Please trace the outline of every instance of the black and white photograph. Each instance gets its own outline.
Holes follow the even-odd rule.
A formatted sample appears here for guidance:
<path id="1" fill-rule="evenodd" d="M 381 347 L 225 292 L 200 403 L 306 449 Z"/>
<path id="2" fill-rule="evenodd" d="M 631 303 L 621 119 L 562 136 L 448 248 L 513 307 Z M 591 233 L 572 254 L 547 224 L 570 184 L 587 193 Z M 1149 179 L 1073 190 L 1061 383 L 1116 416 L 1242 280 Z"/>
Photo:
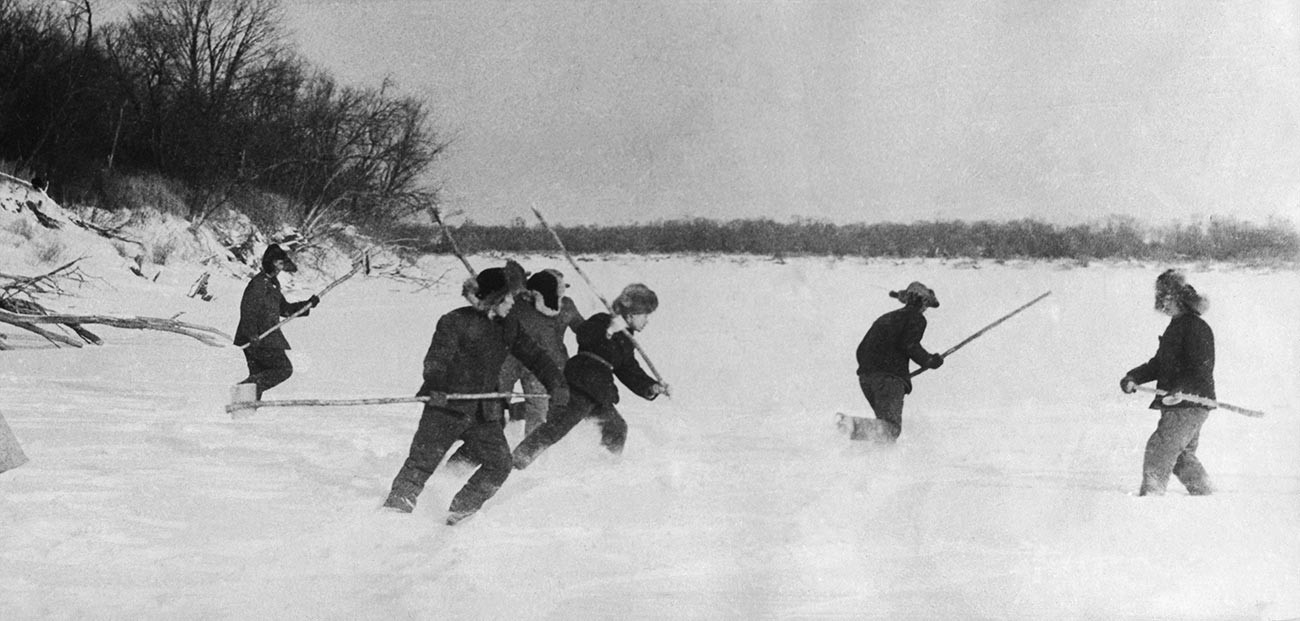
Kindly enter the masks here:
<path id="1" fill-rule="evenodd" d="M 1300 621 L 1300 4 L 1293 0 L 1158 2 L 951 0 L 0 0 L 0 620 L 729 619 Z"/>

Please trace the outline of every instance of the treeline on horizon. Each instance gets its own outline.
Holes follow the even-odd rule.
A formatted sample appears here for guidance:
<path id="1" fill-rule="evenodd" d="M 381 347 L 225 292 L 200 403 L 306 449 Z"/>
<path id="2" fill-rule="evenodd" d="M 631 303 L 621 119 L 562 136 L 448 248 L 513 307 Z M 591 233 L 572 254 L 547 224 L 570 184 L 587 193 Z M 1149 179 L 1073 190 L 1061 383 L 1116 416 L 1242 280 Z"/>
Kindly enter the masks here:
<path id="1" fill-rule="evenodd" d="M 390 82 L 366 88 L 344 85 L 298 56 L 289 40 L 279 0 L 141 0 L 124 20 L 103 25 L 94 13 L 98 0 L 0 0 L 0 169 L 24 179 L 45 178 L 56 201 L 113 209 L 140 206 L 132 200 L 161 193 L 178 199 L 163 207 L 198 224 L 221 210 L 244 213 L 260 224 L 294 226 L 307 234 L 338 223 L 363 225 L 402 217 L 437 202 L 437 191 L 421 180 L 448 143 L 430 129 L 425 102 L 396 95 Z"/>
<path id="2" fill-rule="evenodd" d="M 934 221 L 909 223 L 839 224 L 809 220 L 780 223 L 766 218 L 719 221 L 700 218 L 615 226 L 555 226 L 555 230 L 572 254 L 670 254 L 693 253 L 748 254 L 782 257 L 799 255 L 914 258 L 929 257 L 983 259 L 1053 259 L 1204 260 L 1237 262 L 1300 260 L 1300 237 L 1292 224 L 1276 217 L 1262 224 L 1230 218 L 1211 218 L 1207 222 L 1148 225 L 1128 217 L 1112 217 L 1100 223 L 1061 226 L 1030 219 L 1007 221 Z M 469 222 L 447 229 L 462 252 L 555 253 L 559 248 L 548 230 L 518 222 L 512 225 L 486 225 Z M 410 248 L 421 253 L 450 253 L 454 250 L 434 225 L 400 224 L 391 231 L 394 236 L 416 241 Z"/>

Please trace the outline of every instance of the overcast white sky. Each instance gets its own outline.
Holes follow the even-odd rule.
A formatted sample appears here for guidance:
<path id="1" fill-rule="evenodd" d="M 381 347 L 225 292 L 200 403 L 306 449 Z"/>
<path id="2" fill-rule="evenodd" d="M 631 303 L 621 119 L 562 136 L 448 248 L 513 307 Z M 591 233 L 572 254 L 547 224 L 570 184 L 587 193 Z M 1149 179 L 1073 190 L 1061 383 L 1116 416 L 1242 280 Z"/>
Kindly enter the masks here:
<path id="1" fill-rule="evenodd" d="M 664 0 L 507 1 L 378 0 L 282 0 L 300 52 L 349 83 L 375 85 L 390 75 L 402 91 L 428 98 L 439 127 L 456 141 L 437 173 L 450 206 L 483 223 L 528 216 L 531 202 L 561 223 L 629 222 L 693 216 L 718 218 L 805 217 L 841 222 L 1037 218 L 1064 224 L 1126 213 L 1149 221 L 1234 213 L 1253 220 L 1278 215 L 1296 219 L 1300 197 L 1300 13 L 1294 1 L 1146 2 L 1007 0 L 741 2 Z"/>

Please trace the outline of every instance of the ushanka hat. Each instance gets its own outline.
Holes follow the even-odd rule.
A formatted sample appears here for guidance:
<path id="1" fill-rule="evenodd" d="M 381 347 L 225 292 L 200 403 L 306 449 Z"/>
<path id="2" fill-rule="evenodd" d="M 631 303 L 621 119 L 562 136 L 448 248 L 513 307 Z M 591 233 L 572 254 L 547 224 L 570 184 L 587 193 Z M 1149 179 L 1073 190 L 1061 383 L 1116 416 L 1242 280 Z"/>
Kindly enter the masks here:
<path id="1" fill-rule="evenodd" d="M 1156 309 L 1160 308 L 1161 299 L 1167 297 L 1175 299 L 1182 309 L 1200 314 L 1205 312 L 1208 308 L 1208 300 L 1197 291 L 1192 285 L 1187 282 L 1185 274 L 1177 269 L 1172 268 L 1166 270 L 1157 277 L 1155 285 Z"/>
<path id="2" fill-rule="evenodd" d="M 546 307 L 552 310 L 560 310 L 560 299 L 563 293 L 560 289 L 562 277 L 558 271 L 551 269 L 547 269 L 530 276 L 527 281 L 527 288 L 539 296 Z"/>
<path id="3" fill-rule="evenodd" d="M 472 302 L 482 303 L 493 305 L 505 298 L 510 292 L 509 284 L 505 270 L 501 268 L 489 268 L 479 272 L 476 276 L 466 280 L 463 286 L 462 295 Z"/>
<path id="4" fill-rule="evenodd" d="M 921 304 L 930 307 L 938 308 L 940 304 L 934 291 L 920 282 L 913 281 L 905 289 L 898 291 L 890 291 L 889 295 L 894 298 L 905 304 Z"/>
<path id="5" fill-rule="evenodd" d="M 288 254 L 279 244 L 270 244 L 265 251 L 261 261 L 263 271 L 270 272 L 273 268 L 274 261 L 279 260 L 284 260 L 284 271 L 292 273 L 297 271 L 297 267 Z"/>
<path id="6" fill-rule="evenodd" d="M 612 307 L 615 312 L 624 315 L 648 314 L 657 310 L 658 302 L 657 294 L 645 285 L 640 283 L 634 283 L 625 287 L 618 297 L 612 302 Z"/>

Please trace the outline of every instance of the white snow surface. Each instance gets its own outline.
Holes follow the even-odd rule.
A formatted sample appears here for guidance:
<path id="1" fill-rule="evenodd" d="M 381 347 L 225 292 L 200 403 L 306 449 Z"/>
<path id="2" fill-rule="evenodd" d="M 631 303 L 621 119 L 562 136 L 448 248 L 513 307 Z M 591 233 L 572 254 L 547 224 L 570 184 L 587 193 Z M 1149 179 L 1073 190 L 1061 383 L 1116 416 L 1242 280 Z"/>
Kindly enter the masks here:
<path id="1" fill-rule="evenodd" d="M 1297 373 L 1300 363 L 1300 281 L 1293 270 L 1185 264 L 1191 282 L 1214 299 L 1207 317 L 1217 336 L 1219 398 L 1268 412 L 1262 420 L 1218 410 L 1203 428 L 1199 453 L 1219 491 L 1191 498 L 1174 479 L 1165 498 L 1136 498 L 1144 444 L 1157 419 L 1145 395 L 1122 395 L 1117 386 L 1122 373 L 1152 356 L 1166 320 L 1151 310 L 1151 282 L 1165 265 L 940 262 L 813 258 L 612 256 L 583 258 L 582 268 L 609 298 L 628 282 L 645 282 L 659 293 L 662 305 L 638 340 L 674 393 L 650 403 L 626 392 L 619 408 L 631 426 L 626 452 L 615 460 L 600 448 L 595 425 L 584 422 L 526 471 L 514 473 L 478 515 L 452 528 L 442 523 L 448 504 L 469 473 L 444 468 L 435 473 L 411 516 L 378 509 L 408 450 L 421 406 L 267 408 L 238 421 L 224 412 L 231 385 L 247 372 L 239 349 L 209 347 L 180 335 L 89 326 L 107 341 L 102 347 L 4 350 L 0 409 L 31 461 L 0 476 L 0 617 L 7 619 L 1046 619 L 1300 619 L 1300 469 Z M 420 383 L 421 361 L 438 316 L 462 304 L 456 277 L 430 290 L 384 278 L 359 276 L 334 290 L 311 315 L 286 326 L 296 373 L 266 399 L 411 396 Z M 836 432 L 833 413 L 871 415 L 855 381 L 854 347 L 875 317 L 898 306 L 886 293 L 916 279 L 935 289 L 943 306 L 930 312 L 924 345 L 939 352 L 1046 290 L 1051 296 L 953 354 L 943 368 L 916 377 L 898 446 L 868 450 Z M 243 279 L 214 273 L 211 303 L 185 297 L 199 264 L 145 267 L 156 282 L 131 275 L 112 257 L 86 266 L 97 277 L 48 304 L 62 311 L 180 318 L 234 332 Z M 593 314 L 600 302 L 559 256 L 517 257 L 532 271 L 554 266 L 567 273 L 580 309 Z M 289 299 L 303 299 L 334 274 L 302 274 L 284 279 Z M 437 256 L 424 263 L 458 270 L 456 259 Z M 474 256 L 479 269 L 500 263 L 500 257 Z M 522 438 L 519 422 L 506 428 L 512 445 Z"/>

